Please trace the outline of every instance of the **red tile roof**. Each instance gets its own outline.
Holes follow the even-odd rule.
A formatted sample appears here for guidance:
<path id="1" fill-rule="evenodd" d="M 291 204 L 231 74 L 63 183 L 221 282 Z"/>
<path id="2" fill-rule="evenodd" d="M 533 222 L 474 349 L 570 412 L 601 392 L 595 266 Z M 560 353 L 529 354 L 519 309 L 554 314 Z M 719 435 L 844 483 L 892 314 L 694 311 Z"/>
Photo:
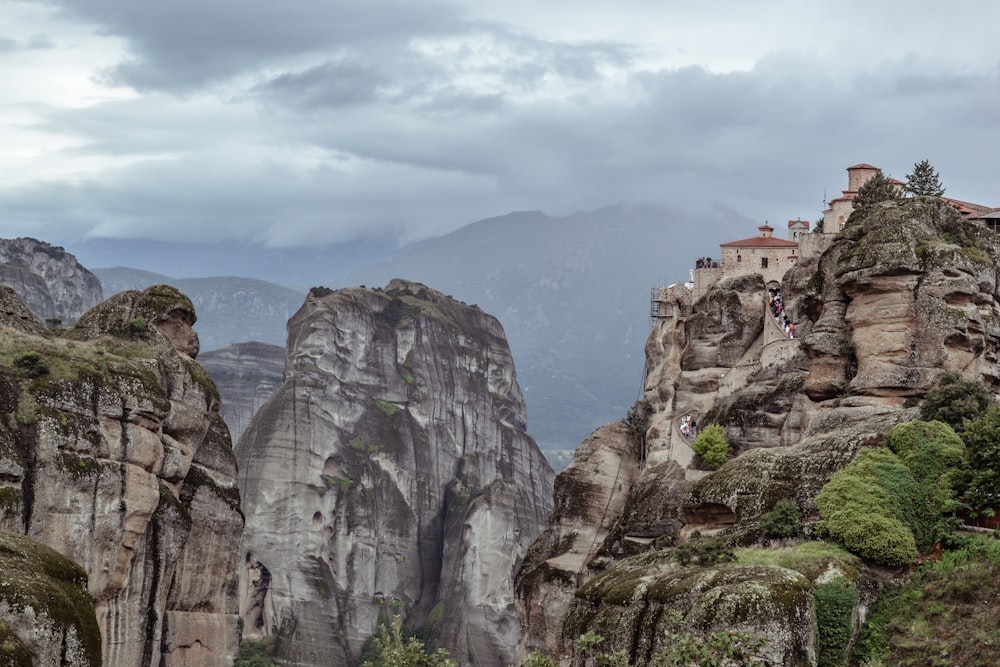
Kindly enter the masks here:
<path id="1" fill-rule="evenodd" d="M 749 238 L 720 244 L 720 247 L 739 247 L 772 248 L 783 248 L 798 247 L 800 243 L 796 242 L 772 237 L 757 236 Z"/>
<path id="2" fill-rule="evenodd" d="M 865 169 L 878 170 L 878 168 L 872 165 L 865 163 L 860 163 L 847 168 L 849 170 L 861 169 Z"/>

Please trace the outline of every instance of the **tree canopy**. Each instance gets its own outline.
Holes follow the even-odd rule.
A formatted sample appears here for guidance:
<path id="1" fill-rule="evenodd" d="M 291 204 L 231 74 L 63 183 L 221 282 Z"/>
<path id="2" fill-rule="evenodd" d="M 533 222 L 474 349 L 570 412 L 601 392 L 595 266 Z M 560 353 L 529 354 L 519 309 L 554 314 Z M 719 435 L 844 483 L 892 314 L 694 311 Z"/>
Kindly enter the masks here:
<path id="1" fill-rule="evenodd" d="M 905 187 L 905 191 L 911 194 L 919 196 L 929 196 L 938 197 L 943 196 L 945 189 L 941 184 L 937 173 L 926 159 L 914 164 L 913 173 L 907 175 L 907 181 Z"/>
<path id="2" fill-rule="evenodd" d="M 852 201 L 853 211 L 848 221 L 861 218 L 867 217 L 877 204 L 888 201 L 898 201 L 901 197 L 896 185 L 879 169 L 875 174 L 859 188 L 857 193 Z"/>
<path id="3" fill-rule="evenodd" d="M 920 418 L 925 421 L 942 421 L 961 433 L 965 421 L 980 418 L 993 402 L 990 392 L 981 382 L 964 379 L 958 372 L 948 371 L 941 376 L 937 386 L 929 392 L 921 405 Z"/>

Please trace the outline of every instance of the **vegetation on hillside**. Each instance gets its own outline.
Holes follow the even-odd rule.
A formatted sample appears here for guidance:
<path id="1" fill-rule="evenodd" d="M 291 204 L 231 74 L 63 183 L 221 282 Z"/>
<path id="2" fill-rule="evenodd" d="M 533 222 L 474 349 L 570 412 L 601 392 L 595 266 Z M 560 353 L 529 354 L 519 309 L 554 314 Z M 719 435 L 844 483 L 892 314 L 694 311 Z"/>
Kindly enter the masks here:
<path id="1" fill-rule="evenodd" d="M 925 563 L 903 584 L 877 602 L 863 628 L 854 656 L 856 663 L 870 667 L 924 665 L 947 667 L 995 664 L 1000 637 L 1000 542 L 994 534 L 961 537 L 951 541 L 939 560 Z"/>

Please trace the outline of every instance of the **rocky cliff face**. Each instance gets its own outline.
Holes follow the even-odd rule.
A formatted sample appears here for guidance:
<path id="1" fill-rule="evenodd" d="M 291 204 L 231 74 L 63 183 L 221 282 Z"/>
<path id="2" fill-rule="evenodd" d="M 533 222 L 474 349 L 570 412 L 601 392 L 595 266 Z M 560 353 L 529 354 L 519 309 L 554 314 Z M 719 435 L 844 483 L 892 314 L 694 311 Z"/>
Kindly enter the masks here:
<path id="1" fill-rule="evenodd" d="M 0 527 L 45 544 L 83 568 L 99 631 L 98 653 L 104 666 L 232 665 L 239 647 L 236 556 L 243 524 L 230 437 L 219 413 L 219 396 L 207 373 L 193 360 L 199 346 L 191 328 L 195 317 L 190 301 L 171 287 L 161 286 L 120 294 L 90 310 L 59 337 L 49 333 L 8 287 L 0 289 L 0 413 Z M 88 664 L 63 657 L 63 664 Z M 30 650 L 31 642 L 17 634 Z"/>
<path id="2" fill-rule="evenodd" d="M 10 286 L 37 316 L 44 320 L 57 319 L 68 325 L 74 323 L 82 314 L 102 300 L 101 280 L 80 265 L 74 257 L 63 249 L 32 238 L 12 239 L 0 239 L 0 284 Z"/>
<path id="3" fill-rule="evenodd" d="M 281 385 L 284 373 L 285 351 L 283 347 L 257 342 L 236 343 L 218 350 L 203 352 L 199 357 L 199 362 L 211 376 L 219 390 L 222 401 L 221 413 L 235 442 L 241 437 L 256 413 L 274 394 Z"/>
<path id="4" fill-rule="evenodd" d="M 703 629 L 736 627 L 768 638 L 767 656 L 778 664 L 805 664 L 815 659 L 815 638 L 810 636 L 814 590 L 826 580 L 803 572 L 755 572 L 733 565 L 679 572 L 659 548 L 685 541 L 692 532 L 725 535 L 739 543 L 755 543 L 759 517 L 781 499 L 794 499 L 808 520 L 815 518 L 814 497 L 831 475 L 897 423 L 916 417 L 907 400 L 924 396 L 944 370 L 954 370 L 998 388 L 996 361 L 1000 343 L 1000 238 L 978 225 L 964 221 L 946 204 L 921 199 L 881 206 L 868 218 L 849 225 L 821 256 L 806 260 L 785 275 L 781 287 L 788 313 L 796 323 L 796 340 L 782 336 L 766 310 L 765 284 L 751 275 L 721 283 L 695 304 L 681 285 L 660 296 L 674 314 L 662 320 L 648 338 L 645 396 L 651 411 L 643 439 L 604 429 L 579 449 L 572 465 L 555 480 L 556 509 L 546 530 L 529 552 L 516 583 L 523 633 L 522 652 L 538 648 L 569 660 L 576 636 L 590 629 L 612 638 L 610 649 L 624 649 L 634 664 L 645 664 L 669 625 L 663 609 L 681 609 L 688 624 Z M 736 457 L 713 473 L 704 470 L 678 426 L 683 416 L 722 424 Z M 872 592 L 862 568 L 839 564 L 843 577 L 858 590 L 858 609 Z M 752 599 L 755 613 L 733 615 L 732 610 Z M 773 589 L 774 582 L 786 582 L 788 589 Z"/>
<path id="5" fill-rule="evenodd" d="M 505 666 L 512 663 L 520 629 L 513 608 L 512 577 L 527 547 L 540 530 L 551 507 L 552 472 L 525 429 L 525 408 L 501 326 L 494 318 L 418 284 L 395 280 L 385 289 L 314 290 L 290 322 L 285 381 L 276 396 L 261 409 L 239 443 L 240 481 L 247 512 L 241 606 L 246 636 L 273 636 L 283 664 L 310 666 L 356 663 L 380 616 L 402 614 L 408 628 L 424 631 L 465 664 Z"/>

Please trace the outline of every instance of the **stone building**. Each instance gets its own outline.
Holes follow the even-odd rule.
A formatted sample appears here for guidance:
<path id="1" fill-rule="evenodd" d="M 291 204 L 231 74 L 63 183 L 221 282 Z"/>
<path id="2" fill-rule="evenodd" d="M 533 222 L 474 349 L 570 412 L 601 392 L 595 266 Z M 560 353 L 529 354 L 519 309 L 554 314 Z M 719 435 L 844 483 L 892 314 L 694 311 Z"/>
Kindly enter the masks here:
<path id="1" fill-rule="evenodd" d="M 827 234 L 835 234 L 840 232 L 853 210 L 853 201 L 860 187 L 878 172 L 880 168 L 862 162 L 847 168 L 848 176 L 848 188 L 842 192 L 841 196 L 830 201 L 827 208 L 823 213 L 823 224 L 822 231 Z M 977 221 L 996 231 L 1000 226 L 996 222 L 1000 209 L 947 197 L 940 198 L 950 204 L 966 219 Z M 901 196 L 904 194 L 906 184 L 902 181 L 890 178 Z"/>
<path id="2" fill-rule="evenodd" d="M 782 277 L 799 259 L 799 242 L 773 237 L 774 228 L 766 223 L 758 228 L 760 232 L 758 236 L 720 244 L 721 254 L 721 263 L 712 263 L 708 266 L 700 259 L 694 272 L 693 301 L 699 299 L 715 284 L 720 280 L 742 275 L 759 274 L 763 276 L 765 283 L 780 282 Z"/>

